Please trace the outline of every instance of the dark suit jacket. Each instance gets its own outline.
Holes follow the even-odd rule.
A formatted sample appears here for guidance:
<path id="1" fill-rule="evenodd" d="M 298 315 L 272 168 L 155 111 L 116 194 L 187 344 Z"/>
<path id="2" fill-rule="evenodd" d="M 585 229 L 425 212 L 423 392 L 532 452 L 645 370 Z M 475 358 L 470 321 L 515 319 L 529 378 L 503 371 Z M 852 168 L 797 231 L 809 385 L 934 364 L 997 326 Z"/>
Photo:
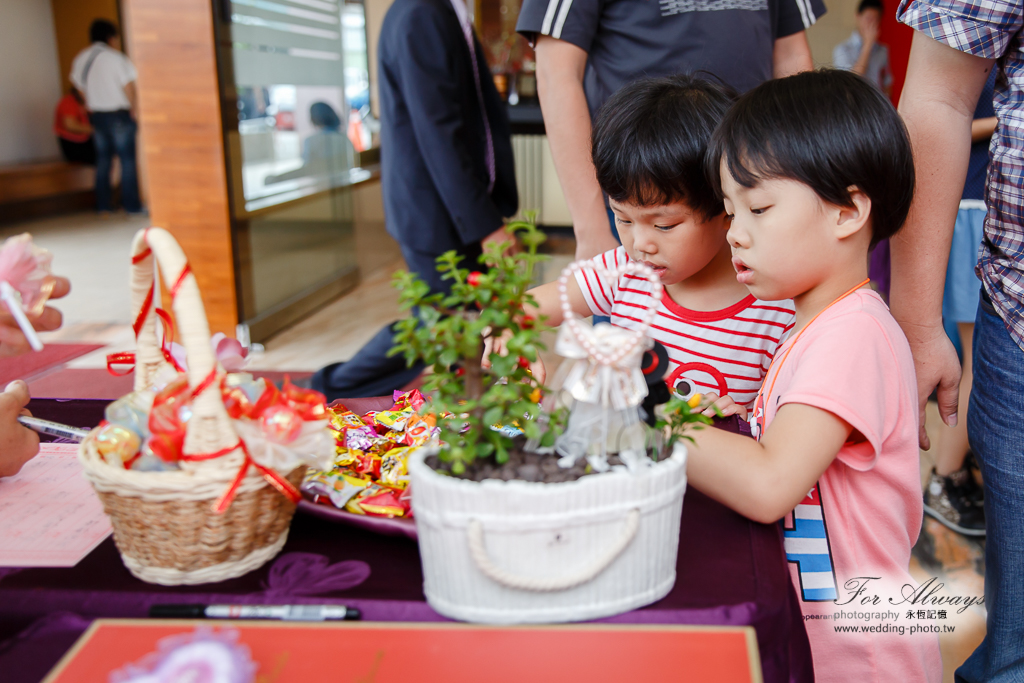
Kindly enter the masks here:
<path id="1" fill-rule="evenodd" d="M 406 249 L 435 254 L 477 242 L 503 225 L 503 219 L 517 212 L 518 202 L 507 112 L 491 80 L 479 41 L 475 46 L 485 105 L 492 132 L 497 179 L 490 195 L 487 190 L 488 178 L 485 131 L 471 65 L 471 54 L 457 17 L 448 0 L 395 0 L 386 13 L 378 45 L 381 116 L 381 156 L 382 183 L 387 231 Z"/>

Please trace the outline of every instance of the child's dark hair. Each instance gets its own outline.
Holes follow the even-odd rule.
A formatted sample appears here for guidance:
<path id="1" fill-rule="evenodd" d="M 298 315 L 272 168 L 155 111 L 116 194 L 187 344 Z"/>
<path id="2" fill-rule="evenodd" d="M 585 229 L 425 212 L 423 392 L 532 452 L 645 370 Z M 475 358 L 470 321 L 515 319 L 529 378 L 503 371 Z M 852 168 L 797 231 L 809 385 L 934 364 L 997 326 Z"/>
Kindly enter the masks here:
<path id="1" fill-rule="evenodd" d="M 682 200 L 706 221 L 724 212 L 723 205 L 706 175 L 702 162 L 712 133 L 737 95 L 729 86 L 693 75 L 677 75 L 669 77 L 641 79 L 626 85 L 608 100 L 597 115 L 592 134 L 592 156 L 600 188 L 613 200 L 648 207 Z"/>
<path id="2" fill-rule="evenodd" d="M 793 179 L 811 187 L 821 199 L 836 206 L 853 206 L 849 188 L 855 186 L 871 199 L 872 246 L 898 232 L 906 219 L 914 193 L 915 175 L 912 151 L 906 128 L 891 102 L 876 88 L 853 72 L 825 69 L 769 81 L 740 97 L 724 118 L 708 146 L 707 169 L 717 189 L 721 193 L 721 160 L 725 160 L 729 173 L 743 187 L 753 187 L 761 180 L 777 178 Z"/>
<path id="3" fill-rule="evenodd" d="M 883 5 L 881 0 L 861 0 L 857 9 L 857 14 L 860 14 L 869 9 L 874 9 L 879 11 L 880 13 L 884 11 Z"/>

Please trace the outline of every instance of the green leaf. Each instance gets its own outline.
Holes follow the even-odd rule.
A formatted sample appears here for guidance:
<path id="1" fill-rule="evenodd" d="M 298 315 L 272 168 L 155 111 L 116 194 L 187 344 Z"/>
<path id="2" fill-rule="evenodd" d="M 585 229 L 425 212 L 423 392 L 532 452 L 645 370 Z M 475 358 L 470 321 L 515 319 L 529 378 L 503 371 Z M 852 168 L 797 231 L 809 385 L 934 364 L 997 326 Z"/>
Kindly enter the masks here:
<path id="1" fill-rule="evenodd" d="M 496 424 L 501 423 L 505 417 L 505 412 L 502 406 L 498 405 L 490 408 L 485 412 L 483 420 L 486 425 L 490 426 Z"/>

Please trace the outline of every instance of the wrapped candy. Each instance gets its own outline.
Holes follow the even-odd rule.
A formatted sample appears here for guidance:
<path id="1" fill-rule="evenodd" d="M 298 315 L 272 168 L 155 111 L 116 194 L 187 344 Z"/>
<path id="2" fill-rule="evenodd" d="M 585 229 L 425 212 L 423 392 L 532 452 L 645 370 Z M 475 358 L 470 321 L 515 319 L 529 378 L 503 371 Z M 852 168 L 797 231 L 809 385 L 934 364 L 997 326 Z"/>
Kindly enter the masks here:
<path id="1" fill-rule="evenodd" d="M 396 431 L 400 431 L 404 430 L 407 423 L 413 412 L 393 410 L 391 411 L 383 411 L 377 412 L 374 416 L 374 421 L 379 425 L 387 427 Z"/>
<path id="2" fill-rule="evenodd" d="M 191 415 L 190 405 L 191 397 L 187 377 L 181 373 L 177 378 L 164 387 L 154 398 L 148 421 L 150 436 L 147 442 L 153 454 L 165 462 L 176 462 L 180 457 L 185 437 L 185 424 Z"/>
<path id="3" fill-rule="evenodd" d="M 344 432 L 344 439 L 345 447 L 351 449 L 356 450 L 367 451 L 371 449 L 378 438 L 376 431 L 371 426 L 365 426 L 361 427 L 348 429 Z"/>
<path id="4" fill-rule="evenodd" d="M 333 470 L 309 475 L 302 489 L 319 502 L 332 504 L 354 514 L 393 517 L 412 517 L 411 498 L 409 493 L 408 456 L 413 449 L 429 444 L 439 433 L 434 415 L 419 416 L 415 411 L 425 403 L 421 393 L 414 390 L 406 393 L 395 392 L 393 407 L 389 410 L 371 411 L 361 416 L 353 413 L 342 405 L 327 409 L 327 416 L 336 444 Z M 353 494 L 353 487 L 360 489 Z"/>
<path id="5" fill-rule="evenodd" d="M 95 437 L 95 442 L 97 451 L 107 464 L 122 467 L 127 467 L 126 463 L 133 459 L 139 451 L 141 446 L 141 439 L 138 433 L 120 424 L 107 423 L 100 428 Z"/>
<path id="6" fill-rule="evenodd" d="M 375 495 L 361 498 L 358 503 L 359 507 L 366 513 L 375 515 L 391 517 L 397 517 L 404 516 L 407 510 L 407 506 L 402 503 L 393 491 L 384 490 Z"/>
<path id="7" fill-rule="evenodd" d="M 299 435 L 302 429 L 303 419 L 295 410 L 286 405 L 275 405 L 267 408 L 260 418 L 261 428 L 268 439 L 279 444 L 287 444 L 293 442 Z"/>
<path id="8" fill-rule="evenodd" d="M 298 387 L 291 383 L 290 378 L 286 375 L 281 392 L 286 403 L 304 420 L 308 421 L 325 419 L 327 415 L 327 405 L 325 396 L 321 393 L 314 390 Z"/>
<path id="9" fill-rule="evenodd" d="M 179 469 L 176 456 L 174 460 L 168 460 L 163 456 L 154 451 L 152 447 L 154 443 L 154 436 L 151 436 L 143 445 L 138 456 L 131 463 L 130 469 L 137 471 L 150 472 L 159 472 Z"/>
<path id="10" fill-rule="evenodd" d="M 334 506 L 342 508 L 354 497 L 371 484 L 370 480 L 356 477 L 342 473 L 335 472 L 312 471 L 307 474 L 302 485 L 302 490 L 315 496 L 327 496 Z"/>
<path id="11" fill-rule="evenodd" d="M 414 412 L 418 411 L 426 401 L 419 390 L 414 389 L 405 393 L 396 390 L 393 395 L 394 405 L 393 410 L 410 410 Z"/>
<path id="12" fill-rule="evenodd" d="M 350 411 L 346 410 L 342 410 L 339 412 L 329 411 L 329 420 L 333 429 L 337 431 L 344 431 L 350 428 L 366 427 L 366 423 L 361 418 Z"/>
<path id="13" fill-rule="evenodd" d="M 412 415 L 408 422 L 401 442 L 408 446 L 416 447 L 423 446 L 439 432 L 436 426 L 436 419 L 432 416 L 424 416 Z"/>
<path id="14" fill-rule="evenodd" d="M 153 395 L 149 392 L 133 392 L 107 405 L 103 415 L 108 423 L 119 425 L 132 431 L 141 438 L 146 438 L 149 434 L 148 420 L 153 401 Z"/>
<path id="15" fill-rule="evenodd" d="M 222 398 L 230 417 L 237 419 L 249 416 L 255 405 L 267 388 L 266 381 L 262 378 L 256 381 L 250 373 L 232 373 L 225 376 L 222 382 Z"/>

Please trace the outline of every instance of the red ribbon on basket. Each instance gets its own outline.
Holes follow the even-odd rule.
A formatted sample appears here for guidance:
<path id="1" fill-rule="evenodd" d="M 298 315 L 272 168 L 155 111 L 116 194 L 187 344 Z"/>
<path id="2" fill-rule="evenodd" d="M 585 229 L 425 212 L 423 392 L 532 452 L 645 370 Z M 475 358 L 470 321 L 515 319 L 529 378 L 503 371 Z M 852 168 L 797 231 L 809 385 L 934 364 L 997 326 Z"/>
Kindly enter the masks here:
<path id="1" fill-rule="evenodd" d="M 174 326 L 171 316 L 162 307 L 155 307 L 154 312 L 161 321 L 163 332 L 163 337 L 161 345 L 161 352 L 165 359 L 179 372 L 185 371 L 174 358 L 171 352 L 171 344 L 174 338 Z M 107 355 L 107 368 L 109 373 L 115 376 L 124 376 L 133 372 L 136 361 L 136 354 L 132 352 L 121 352 Z M 139 312 L 133 324 L 133 330 L 137 339 L 153 304 L 155 296 L 155 283 L 151 283 Z M 190 264 L 186 261 L 185 265 L 174 284 L 170 288 L 170 296 L 173 303 L 187 275 L 192 272 Z M 152 249 L 148 247 L 132 258 L 132 264 L 136 265 L 152 255 Z M 114 369 L 114 365 L 126 365 L 131 367 L 121 373 Z"/>
<path id="2" fill-rule="evenodd" d="M 182 455 L 180 459 L 188 461 L 202 461 L 224 456 L 240 448 L 245 458 L 242 466 L 227 490 L 213 506 L 213 511 L 217 514 L 221 514 L 226 511 L 231 504 L 250 467 L 255 467 L 269 483 L 292 502 L 297 504 L 301 499 L 301 494 L 294 486 L 277 472 L 254 461 L 251 457 L 244 440 L 239 439 L 238 443 L 233 446 L 211 453 L 206 454 Z"/>

